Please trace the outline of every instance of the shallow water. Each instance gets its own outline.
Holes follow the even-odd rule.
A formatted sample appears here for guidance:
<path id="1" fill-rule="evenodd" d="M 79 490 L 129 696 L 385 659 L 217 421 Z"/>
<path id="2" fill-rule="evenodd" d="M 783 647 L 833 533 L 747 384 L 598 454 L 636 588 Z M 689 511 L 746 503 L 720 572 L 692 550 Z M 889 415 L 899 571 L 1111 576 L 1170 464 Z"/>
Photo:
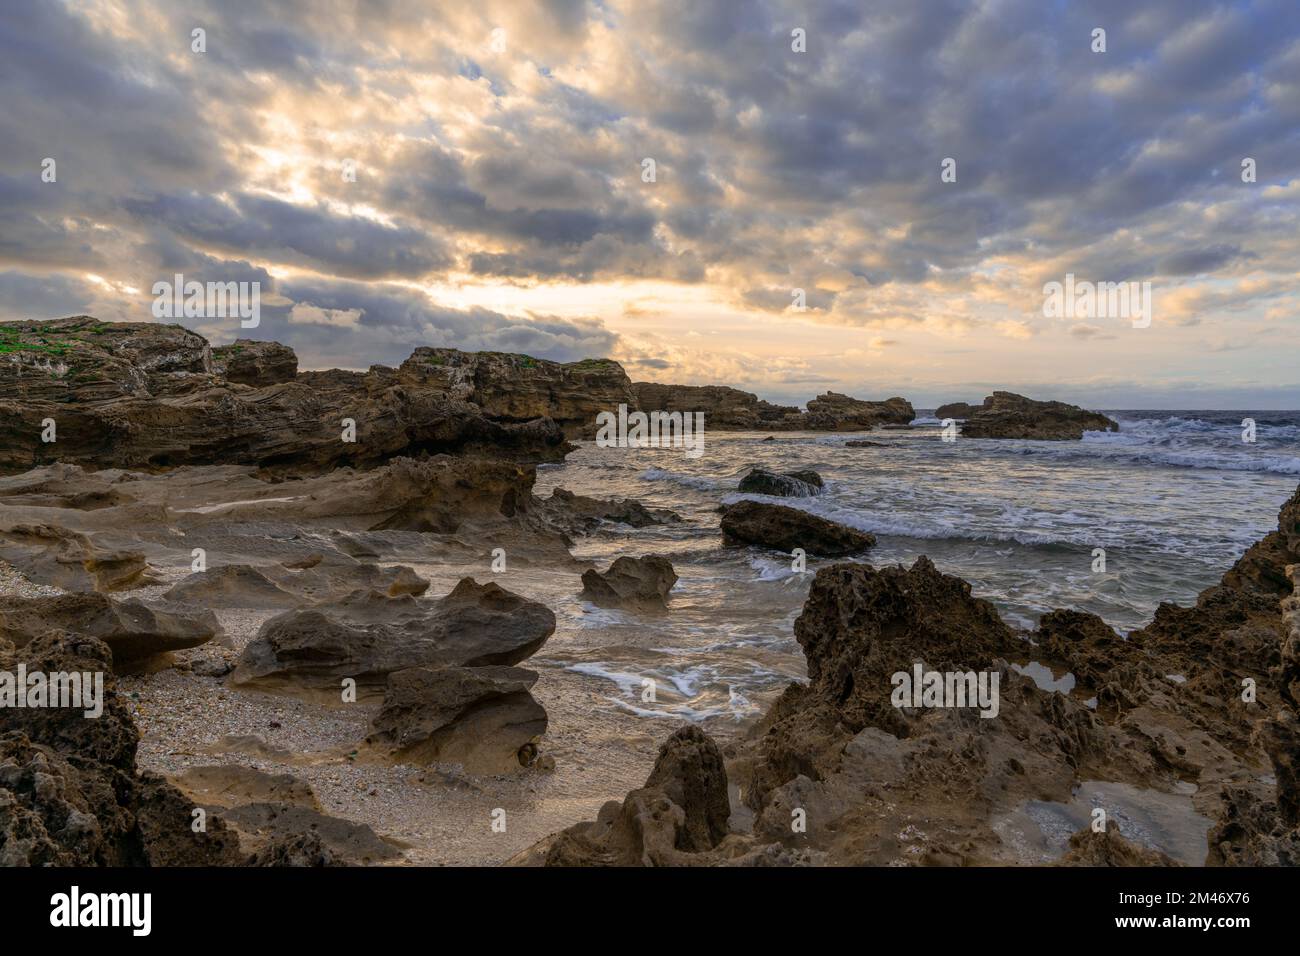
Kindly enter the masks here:
<path id="1" fill-rule="evenodd" d="M 536 492 L 544 497 L 556 486 L 594 497 L 633 497 L 652 507 L 671 508 L 687 519 L 682 525 L 638 530 L 614 526 L 578 542 L 575 554 L 604 568 L 618 555 L 658 553 L 669 557 L 681 577 L 666 614 L 655 616 L 597 609 L 578 600 L 573 580 L 534 578 L 527 590 L 556 609 L 560 627 L 532 664 L 566 669 L 601 681 L 611 705 L 642 716 L 731 723 L 755 714 L 805 667 L 792 630 L 816 568 L 827 562 L 809 557 L 806 574 L 792 571 L 790 556 L 751 548 L 723 547 L 717 506 L 740 499 L 737 483 L 755 464 L 778 472 L 815 468 L 828 485 L 818 498 L 771 499 L 877 534 L 878 545 L 859 559 L 881 566 L 929 556 L 941 570 L 970 580 L 976 594 L 992 600 L 1012 624 L 1029 627 L 1047 610 L 1064 606 L 1097 613 L 1123 633 L 1147 623 L 1160 600 L 1189 603 L 1227 569 L 1246 548 L 1276 526 L 1278 509 L 1300 482 L 1300 412 L 1110 412 L 1122 425 L 1118 434 L 1089 433 L 1081 443 L 963 439 L 943 443 L 934 418 L 919 418 L 912 429 L 853 434 L 799 433 L 707 433 L 703 455 L 689 459 L 682 450 L 600 448 L 585 442 L 562 464 L 541 468 Z M 1243 443 L 1240 421 L 1249 415 L 1257 421 L 1257 442 Z M 847 448 L 846 441 L 865 437 L 886 447 Z M 1096 548 L 1105 549 L 1105 572 L 1093 570 Z M 643 700 L 646 679 L 655 681 L 655 701 Z"/>

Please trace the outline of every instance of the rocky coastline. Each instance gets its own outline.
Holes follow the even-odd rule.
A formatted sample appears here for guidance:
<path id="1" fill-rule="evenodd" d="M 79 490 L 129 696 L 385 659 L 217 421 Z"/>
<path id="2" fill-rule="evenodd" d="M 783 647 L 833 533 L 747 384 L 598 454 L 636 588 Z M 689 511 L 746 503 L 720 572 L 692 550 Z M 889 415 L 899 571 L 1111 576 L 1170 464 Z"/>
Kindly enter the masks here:
<path id="1" fill-rule="evenodd" d="M 517 355 L 420 348 L 397 368 L 308 372 L 285 345 L 244 340 L 217 348 L 180 326 L 105 323 L 83 316 L 0 328 L 0 672 L 103 674 L 102 717 L 63 707 L 0 707 L 0 865 L 388 865 L 449 860 L 412 843 L 420 812 L 515 813 L 530 821 L 507 848 L 484 837 L 447 848 L 451 861 L 555 865 L 1000 865 L 1045 862 L 1024 840 L 1024 816 L 1034 804 L 1071 805 L 1086 788 L 1122 787 L 1182 800 L 1210 826 L 1204 859 L 1176 859 L 1133 844 L 1112 827 L 1080 827 L 1058 865 L 1271 865 L 1300 863 L 1300 596 L 1300 490 L 1280 509 L 1278 524 L 1190 607 L 1163 604 L 1147 626 L 1123 638 L 1096 616 L 1065 608 L 1044 614 L 1033 630 L 1012 626 L 967 584 L 921 557 L 908 567 L 870 565 L 874 536 L 790 506 L 823 490 L 816 470 L 749 472 L 743 500 L 722 506 L 719 540 L 768 555 L 855 558 L 821 565 L 792 630 L 808 667 L 758 719 L 723 741 L 690 724 L 654 740 L 625 716 L 609 716 L 611 740 L 639 739 L 652 769 L 608 747 L 577 789 L 528 817 L 539 781 L 594 764 L 581 711 L 532 668 L 557 626 L 553 608 L 510 587 L 509 567 L 565 576 L 586 601 L 633 615 L 672 615 L 678 575 L 669 559 L 637 547 L 637 534 L 683 521 L 680 515 L 633 500 L 536 493 L 537 471 L 593 435 L 596 413 L 623 405 L 644 411 L 703 411 L 718 430 L 858 432 L 910 424 L 916 413 L 901 397 L 873 403 L 827 392 L 799 412 L 731 388 L 634 384 L 612 360 L 555 363 Z M 1104 415 L 998 391 L 965 417 L 964 436 L 1066 440 L 1118 426 Z M 993 720 L 972 709 L 899 706 L 893 677 L 916 669 L 985 675 L 1001 692 Z M 608 526 L 627 533 L 627 553 L 597 566 L 574 557 L 574 543 Z M 1042 688 L 1023 671 L 1031 661 L 1070 671 L 1078 684 L 1069 694 Z M 259 736 L 295 719 L 289 747 Z"/>

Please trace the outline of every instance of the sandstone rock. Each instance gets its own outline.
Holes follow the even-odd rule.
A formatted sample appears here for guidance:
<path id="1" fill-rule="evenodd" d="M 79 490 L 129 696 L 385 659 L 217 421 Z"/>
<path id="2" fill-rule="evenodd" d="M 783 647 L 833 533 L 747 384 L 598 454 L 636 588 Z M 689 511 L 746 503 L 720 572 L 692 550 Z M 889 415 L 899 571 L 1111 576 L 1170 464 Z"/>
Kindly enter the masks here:
<path id="1" fill-rule="evenodd" d="M 398 371 L 423 386 L 433 386 L 480 409 L 491 419 L 519 421 L 548 418 L 560 425 L 569 436 L 595 437 L 597 413 L 616 410 L 621 403 L 635 408 L 636 400 L 626 373 L 618 363 L 607 359 L 590 359 L 564 364 L 522 355 L 490 352 L 466 353 L 454 349 L 419 347 Z"/>
<path id="2" fill-rule="evenodd" d="M 471 773 L 497 774 L 517 771 L 536 760 L 538 742 L 547 725 L 547 714 L 528 691 L 539 677 L 535 672 L 515 667 L 489 666 L 481 667 L 408 668 L 390 673 L 381 709 L 372 721 L 372 731 L 365 741 L 403 762 L 430 763 L 458 763 Z"/>
<path id="3" fill-rule="evenodd" d="M 583 590 L 580 597 L 602 607 L 619 607 L 635 609 L 665 609 L 668 594 L 679 579 L 669 560 L 655 554 L 638 558 L 624 556 L 617 558 L 606 572 L 588 570 L 582 576 Z"/>
<path id="4" fill-rule="evenodd" d="M 238 339 L 233 344 L 212 349 L 212 362 L 214 374 L 223 375 L 228 382 L 258 387 L 293 381 L 296 377 L 298 369 L 297 356 L 291 348 L 275 342 Z"/>
<path id="5" fill-rule="evenodd" d="M 492 584 L 480 585 L 465 577 L 448 596 L 433 602 L 421 602 L 407 594 L 396 598 L 374 591 L 359 591 L 341 601 L 283 613 L 267 622 L 245 649 L 233 678 L 236 684 L 269 679 L 331 684 L 346 676 L 370 683 L 381 682 L 393 671 L 411 667 L 513 665 L 533 654 L 555 630 L 555 616 L 549 609 Z"/>
<path id="6" fill-rule="evenodd" d="M 141 551 L 100 546 L 84 535 L 53 524 L 25 525 L 19 524 L 0 533 L 0 541 L 6 558 L 33 582 L 71 591 L 113 592 L 133 589 L 159 583 Z"/>
<path id="7" fill-rule="evenodd" d="M 788 552 L 801 547 L 806 553 L 829 556 L 841 556 L 856 553 L 874 546 L 876 540 L 873 535 L 837 524 L 807 512 L 785 506 L 753 501 L 741 501 L 726 507 L 720 525 L 725 536 L 735 542 L 762 546 Z"/>
<path id="8" fill-rule="evenodd" d="M 272 802 L 248 803 L 215 813 L 223 823 L 238 834 L 241 847 L 251 854 L 247 865 L 266 866 L 309 866 L 373 865 L 399 859 L 402 855 L 401 850 L 377 834 L 370 826 L 328 815 L 305 806 Z"/>
<path id="9" fill-rule="evenodd" d="M 113 665 L 117 670 L 130 669 L 157 655 L 206 643 L 221 633 L 220 625 L 210 610 L 181 614 L 152 609 L 135 599 L 118 601 L 96 593 L 75 593 L 50 597 L 0 597 L 0 635 L 20 649 L 42 634 L 74 634 L 102 640 L 111 650 Z"/>
<path id="10" fill-rule="evenodd" d="M 759 468 L 754 468 L 741 479 L 738 488 L 739 492 L 790 497 L 810 497 L 816 495 L 823 487 L 823 481 L 815 471 L 803 471 L 795 473 L 779 474 Z"/>
<path id="11" fill-rule="evenodd" d="M 983 406 L 975 410 L 962 427 L 962 436 L 972 438 L 994 438 L 1052 440 L 1080 440 L 1085 431 L 1118 431 L 1118 424 L 1102 414 L 1088 411 L 1079 407 L 1056 401 L 1036 401 L 1014 393 L 999 391 L 985 399 Z"/>
<path id="12" fill-rule="evenodd" d="M 588 533 L 604 522 L 624 524 L 634 528 L 641 528 L 681 522 L 681 517 L 674 512 L 664 509 L 649 509 L 636 500 L 627 498 L 604 500 L 576 495 L 562 488 L 556 488 L 549 499 L 540 499 L 537 504 L 549 522 L 564 531 L 573 534 Z"/>
<path id="13" fill-rule="evenodd" d="M 575 825 L 517 856 L 512 863 L 554 866 L 629 866 L 704 865 L 714 861 L 710 853 L 726 836 L 729 807 L 726 770 L 719 747 L 698 727 L 687 726 L 675 732 L 664 744 L 644 787 L 629 794 L 621 805 L 612 801 L 604 806 L 595 822 Z"/>
<path id="14" fill-rule="evenodd" d="M 428 356 L 418 355 L 398 369 L 375 366 L 365 373 L 335 370 L 302 372 L 291 380 L 254 386 L 233 383 L 220 373 L 206 340 L 178 326 L 158 323 L 103 323 L 85 316 L 49 322 L 0 323 L 7 361 L 0 364 L 0 471 L 19 471 L 49 462 L 162 469 L 187 464 L 252 464 L 271 471 L 325 471 L 341 465 L 372 466 L 403 454 L 458 451 L 532 462 L 558 459 L 566 448 L 562 429 L 547 415 L 552 410 L 566 422 L 593 419 L 614 394 L 582 392 L 601 376 L 618 378 L 611 369 L 567 374 L 567 387 L 546 388 L 525 374 L 472 387 L 433 372 Z M 285 374 L 283 358 L 277 372 L 270 343 L 263 343 L 251 370 L 230 359 L 237 377 L 259 381 Z M 57 422 L 58 442 L 41 442 L 42 422 L 49 417 Z M 344 417 L 356 422 L 357 442 L 340 441 Z M 524 361 L 523 357 L 501 356 L 482 360 L 494 368 Z M 513 380 L 529 398 L 515 403 L 508 386 Z M 466 366 L 482 365 L 476 357 L 454 352 Z"/>
<path id="15" fill-rule="evenodd" d="M 359 589 L 373 589 L 394 597 L 406 594 L 419 596 L 427 590 L 430 583 L 405 566 L 383 568 L 372 564 L 352 563 L 324 565 L 318 562 L 310 567 L 296 572 L 277 566 L 256 568 L 245 565 L 223 565 L 189 575 L 162 595 L 162 600 L 199 607 L 227 608 L 288 609 L 324 601 L 341 599 Z"/>

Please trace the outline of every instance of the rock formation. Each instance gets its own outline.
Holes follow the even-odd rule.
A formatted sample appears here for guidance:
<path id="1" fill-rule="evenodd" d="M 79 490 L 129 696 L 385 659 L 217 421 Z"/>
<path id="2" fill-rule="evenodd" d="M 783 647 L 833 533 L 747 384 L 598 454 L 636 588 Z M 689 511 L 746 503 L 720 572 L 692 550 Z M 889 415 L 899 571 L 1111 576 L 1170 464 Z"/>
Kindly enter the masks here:
<path id="1" fill-rule="evenodd" d="M 889 423 L 906 424 L 915 417 L 913 408 L 905 399 L 894 397 L 881 402 L 862 401 L 839 393 L 828 392 L 809 401 L 806 413 L 793 406 L 778 406 L 758 399 L 754 394 L 723 386 L 689 386 L 634 383 L 632 387 L 641 411 L 704 412 L 707 427 L 725 430 L 811 430 L 848 431 L 865 430 Z"/>
<path id="2" fill-rule="evenodd" d="M 72 593 L 51 597 L 0 597 L 0 639 L 8 640 L 14 647 L 21 648 L 37 636 L 46 635 L 92 638 L 103 642 L 111 652 L 113 668 L 120 673 L 140 666 L 159 655 L 204 644 L 221 633 L 220 625 L 210 610 L 195 610 L 188 613 L 171 613 L 150 608 L 138 600 L 117 601 L 96 593 Z"/>
<path id="3" fill-rule="evenodd" d="M 617 607 L 637 610 L 664 609 L 669 593 L 679 579 L 668 559 L 655 554 L 638 558 L 625 556 L 617 558 L 607 571 L 587 570 L 582 576 L 583 590 L 580 597 L 602 607 Z"/>
<path id="4" fill-rule="evenodd" d="M 948 418 L 965 420 L 973 416 L 981 406 L 962 402 L 955 402 L 940 406 L 935 412 L 935 417 L 942 420 Z"/>
<path id="5" fill-rule="evenodd" d="M 781 505 L 752 501 L 741 501 L 725 507 L 721 521 L 721 528 L 726 538 L 736 543 L 756 545 L 789 552 L 801 547 L 806 553 L 833 557 L 854 554 L 875 546 L 875 536 L 841 525 L 804 511 Z"/>
<path id="6" fill-rule="evenodd" d="M 787 497 L 810 497 L 819 493 L 824 486 L 823 479 L 813 470 L 782 474 L 775 473 L 761 468 L 754 468 L 740 480 L 738 491 L 748 493 Z"/>
<path id="7" fill-rule="evenodd" d="M 135 764 L 139 734 L 125 705 L 117 695 L 111 671 L 112 653 L 99 639 L 49 631 L 29 636 L 18 649 L 8 640 L 0 640 L 0 671 L 14 672 L 20 662 L 31 672 L 104 674 L 103 714 L 87 720 L 79 707 L 6 708 L 0 735 L 0 866 L 133 866 L 236 865 L 244 861 L 236 836 L 219 821 L 212 821 L 205 833 L 192 831 L 191 804 L 173 787 L 157 775 L 137 772 Z"/>
<path id="8" fill-rule="evenodd" d="M 622 803 L 611 801 L 603 806 L 595 822 L 575 825 L 531 848 L 511 862 L 526 865 L 565 866 L 670 866 L 712 862 L 707 852 L 715 849 L 726 834 L 729 811 L 727 776 L 721 752 L 710 737 L 693 725 L 674 732 L 663 745 L 643 788 L 630 793 Z"/>
<path id="9" fill-rule="evenodd" d="M 547 728 L 547 713 L 529 692 L 538 677 L 536 672 L 516 667 L 489 666 L 479 667 L 408 668 L 390 673 L 381 708 L 374 718 L 367 744 L 404 763 L 458 763 L 471 773 L 496 774 L 516 771 L 533 763 L 538 755 L 540 738 Z"/>
<path id="10" fill-rule="evenodd" d="M 522 598 L 494 584 L 481 585 L 465 577 L 448 596 L 433 602 L 420 601 L 408 594 L 395 597 L 376 591 L 358 591 L 340 601 L 287 612 L 269 620 L 245 649 L 234 675 L 235 682 L 271 681 L 337 685 L 341 678 L 350 677 L 361 683 L 383 682 L 392 671 L 413 667 L 513 665 L 533 654 L 555 630 L 555 616 L 547 607 Z"/>
<path id="11" fill-rule="evenodd" d="M 564 435 L 594 430 L 596 413 L 632 399 L 627 379 L 615 362 L 593 361 L 565 365 L 518 356 L 420 348 L 397 369 L 375 366 L 365 373 L 336 370 L 287 373 L 297 363 L 289 349 L 272 343 L 237 343 L 215 352 L 203 338 L 176 325 L 156 323 L 106 323 L 82 315 L 57 321 L 0 323 L 6 361 L 0 364 L 0 472 L 14 472 L 55 461 L 99 467 L 162 468 L 186 464 L 250 464 L 271 470 L 321 471 L 343 465 L 371 466 L 401 455 L 457 451 L 528 461 L 556 460 L 564 451 Z M 55 422 L 57 441 L 41 440 L 48 420 Z"/>
<path id="12" fill-rule="evenodd" d="M 986 398 L 982 406 L 974 410 L 962 427 L 962 436 L 973 438 L 999 438 L 1045 440 L 1080 440 L 1085 431 L 1118 431 L 1118 424 L 1104 415 L 1061 402 L 1033 400 L 1010 392 L 999 391 Z"/>

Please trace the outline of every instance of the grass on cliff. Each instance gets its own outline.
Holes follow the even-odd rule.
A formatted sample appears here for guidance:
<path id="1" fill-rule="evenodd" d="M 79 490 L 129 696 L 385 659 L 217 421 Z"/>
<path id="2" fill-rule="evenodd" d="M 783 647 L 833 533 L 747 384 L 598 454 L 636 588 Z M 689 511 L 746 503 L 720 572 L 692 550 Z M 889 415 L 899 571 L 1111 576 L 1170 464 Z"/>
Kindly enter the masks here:
<path id="1" fill-rule="evenodd" d="M 0 354 L 14 354 L 24 352 L 33 352 L 52 356 L 61 357 L 74 350 L 79 343 L 77 339 L 64 336 L 53 332 L 46 334 L 38 327 L 21 331 L 0 326 Z"/>

